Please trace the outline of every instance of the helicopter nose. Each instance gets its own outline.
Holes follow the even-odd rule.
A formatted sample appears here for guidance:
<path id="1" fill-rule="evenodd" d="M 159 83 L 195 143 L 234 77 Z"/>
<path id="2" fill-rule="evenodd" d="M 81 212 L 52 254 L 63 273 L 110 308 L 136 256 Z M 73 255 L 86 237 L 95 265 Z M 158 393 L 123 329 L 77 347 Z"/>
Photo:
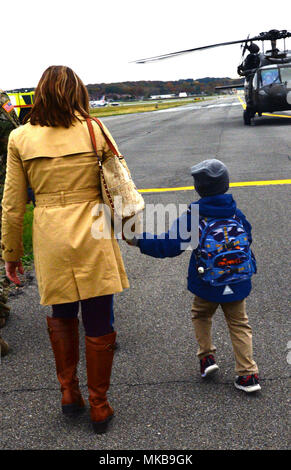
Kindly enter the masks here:
<path id="1" fill-rule="evenodd" d="M 269 93 L 270 97 L 285 97 L 286 95 L 286 89 L 282 85 L 274 84 L 272 85 L 271 85 L 269 89 Z"/>

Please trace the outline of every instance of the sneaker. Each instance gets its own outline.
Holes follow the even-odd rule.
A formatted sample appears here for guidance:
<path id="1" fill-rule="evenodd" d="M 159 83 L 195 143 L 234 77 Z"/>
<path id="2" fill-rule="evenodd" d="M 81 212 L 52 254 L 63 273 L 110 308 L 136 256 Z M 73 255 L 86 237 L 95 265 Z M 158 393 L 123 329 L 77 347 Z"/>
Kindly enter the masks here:
<path id="1" fill-rule="evenodd" d="M 200 365 L 201 375 L 203 378 L 210 374 L 219 369 L 218 365 L 216 363 L 213 355 L 208 355 L 200 360 Z"/>
<path id="2" fill-rule="evenodd" d="M 236 376 L 236 378 L 234 384 L 236 388 L 244 391 L 248 393 L 257 391 L 262 389 L 259 383 L 259 381 L 258 374 L 251 374 L 253 375 L 240 376 Z"/>

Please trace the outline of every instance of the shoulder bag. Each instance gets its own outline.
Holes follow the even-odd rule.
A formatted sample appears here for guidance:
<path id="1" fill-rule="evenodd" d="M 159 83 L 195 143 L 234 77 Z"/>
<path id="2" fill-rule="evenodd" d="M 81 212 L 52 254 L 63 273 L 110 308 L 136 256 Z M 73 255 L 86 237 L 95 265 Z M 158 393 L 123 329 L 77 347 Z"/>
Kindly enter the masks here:
<path id="1" fill-rule="evenodd" d="M 105 203 L 110 207 L 112 215 L 124 219 L 130 218 L 141 212 L 144 208 L 144 202 L 143 198 L 137 189 L 133 181 L 129 170 L 123 156 L 119 154 L 113 143 L 107 134 L 101 122 L 96 118 L 87 118 L 86 120 L 93 148 L 95 152 L 98 162 L 101 178 L 101 184 L 102 196 Z M 96 141 L 92 121 L 93 120 L 98 124 L 113 155 L 111 158 L 109 157 L 103 162 L 97 152 Z"/>

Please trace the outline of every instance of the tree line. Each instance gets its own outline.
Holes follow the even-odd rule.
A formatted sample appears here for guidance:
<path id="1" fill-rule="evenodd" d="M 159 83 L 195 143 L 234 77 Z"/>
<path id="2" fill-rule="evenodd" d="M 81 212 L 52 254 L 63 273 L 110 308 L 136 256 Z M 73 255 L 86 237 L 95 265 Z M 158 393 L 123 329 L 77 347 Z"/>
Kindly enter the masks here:
<path id="1" fill-rule="evenodd" d="M 111 83 L 90 84 L 86 85 L 89 94 L 90 100 L 97 100 L 105 95 L 107 99 L 129 101 L 135 99 L 147 99 L 154 95 L 162 95 L 171 94 L 178 95 L 183 92 L 188 95 L 211 94 L 215 93 L 215 87 L 219 86 L 237 84 L 243 83 L 241 79 L 232 79 L 228 77 L 223 78 L 205 77 L 206 78 L 194 79 L 182 79 L 175 81 L 131 81 Z M 8 92 L 17 92 L 34 91 L 34 88 L 19 88 L 21 89 L 8 90 Z"/>
<path id="2" fill-rule="evenodd" d="M 175 81 L 134 81 L 111 83 L 92 84 L 86 85 L 91 99 L 96 100 L 105 95 L 107 99 L 120 100 L 142 99 L 147 99 L 154 95 L 177 94 L 184 92 L 189 95 L 210 94 L 214 94 L 216 86 L 230 85 L 235 84 L 239 84 L 243 81 L 241 79 L 221 78 L 206 77 L 199 79 L 183 79 Z"/>

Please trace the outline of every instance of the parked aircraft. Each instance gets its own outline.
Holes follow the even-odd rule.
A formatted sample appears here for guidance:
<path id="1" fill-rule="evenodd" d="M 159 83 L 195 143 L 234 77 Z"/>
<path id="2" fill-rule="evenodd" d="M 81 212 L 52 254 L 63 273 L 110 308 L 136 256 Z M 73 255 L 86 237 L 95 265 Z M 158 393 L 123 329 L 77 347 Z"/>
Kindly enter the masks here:
<path id="1" fill-rule="evenodd" d="M 103 107 L 108 105 L 108 103 L 105 98 L 105 95 L 103 95 L 100 100 L 93 100 L 89 102 L 90 107 L 94 108 L 95 107 Z"/>

